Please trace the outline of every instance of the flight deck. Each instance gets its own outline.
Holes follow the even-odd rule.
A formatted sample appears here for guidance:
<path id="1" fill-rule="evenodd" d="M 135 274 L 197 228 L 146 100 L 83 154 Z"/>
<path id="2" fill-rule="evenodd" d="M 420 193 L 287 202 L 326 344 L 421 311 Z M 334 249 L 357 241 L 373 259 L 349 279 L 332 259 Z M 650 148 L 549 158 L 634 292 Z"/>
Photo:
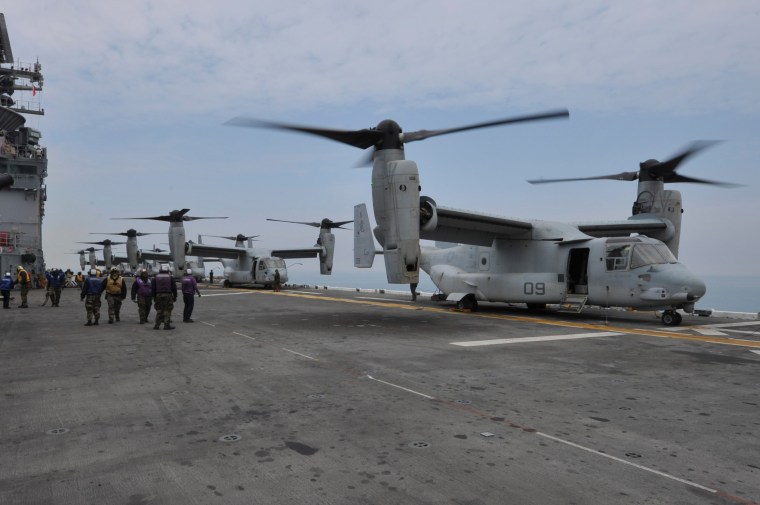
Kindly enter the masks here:
<path id="1" fill-rule="evenodd" d="M 0 426 L 0 504 L 260 504 L 279 503 L 366 504 L 524 504 L 577 503 L 758 504 L 760 495 L 760 320 L 686 316 L 679 327 L 664 327 L 656 313 L 586 309 L 582 313 L 530 312 L 520 307 L 483 303 L 471 314 L 421 296 L 413 303 L 408 294 L 290 287 L 282 291 L 224 289 L 202 285 L 191 324 L 181 322 L 181 300 L 173 310 L 175 330 L 153 330 L 152 324 L 138 325 L 137 305 L 125 300 L 119 324 L 109 324 L 105 302 L 99 326 L 84 327 L 85 311 L 77 290 L 64 289 L 60 307 L 43 306 L 42 290 L 30 292 L 30 309 L 15 309 L 0 311 L 0 375 L 2 382 Z"/>

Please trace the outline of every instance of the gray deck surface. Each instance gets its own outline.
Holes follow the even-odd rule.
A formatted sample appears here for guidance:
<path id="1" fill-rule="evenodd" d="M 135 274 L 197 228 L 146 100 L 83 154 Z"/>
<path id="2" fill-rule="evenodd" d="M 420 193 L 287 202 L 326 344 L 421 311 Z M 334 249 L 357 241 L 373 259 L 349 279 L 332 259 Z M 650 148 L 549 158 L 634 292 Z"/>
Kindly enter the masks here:
<path id="1" fill-rule="evenodd" d="M 136 304 L 126 300 L 120 324 L 85 327 L 84 306 L 75 290 L 64 290 L 61 307 L 41 306 L 42 291 L 32 291 L 29 309 L 13 309 L 0 312 L 0 504 L 499 504 L 745 504 L 760 503 L 760 322 L 688 316 L 678 329 L 664 328 L 654 314 L 593 310 L 581 314 L 533 313 L 497 304 L 482 304 L 478 313 L 462 313 L 425 299 L 411 304 L 406 295 L 324 290 L 249 291 L 202 287 L 203 298 L 196 298 L 195 324 L 181 323 L 181 302 L 174 308 L 176 330 L 165 331 L 138 324 Z"/>

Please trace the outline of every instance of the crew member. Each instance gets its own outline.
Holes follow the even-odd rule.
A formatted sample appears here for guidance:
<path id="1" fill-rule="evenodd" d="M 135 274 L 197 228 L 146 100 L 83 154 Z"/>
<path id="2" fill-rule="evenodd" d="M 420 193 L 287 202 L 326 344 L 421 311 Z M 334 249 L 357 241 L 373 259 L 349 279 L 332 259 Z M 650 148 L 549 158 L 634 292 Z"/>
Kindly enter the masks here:
<path id="1" fill-rule="evenodd" d="M 28 308 L 28 300 L 27 300 L 29 289 L 30 291 L 32 279 L 30 274 L 20 265 L 17 268 L 17 279 L 16 281 L 20 286 L 21 305 L 19 305 L 19 308 Z"/>
<path id="2" fill-rule="evenodd" d="M 175 328 L 171 323 L 171 312 L 177 299 L 177 288 L 174 279 L 169 270 L 169 265 L 163 264 L 159 273 L 153 278 L 152 288 L 153 298 L 156 314 L 154 329 L 158 330 L 162 322 L 165 330 L 170 330 Z"/>
<path id="3" fill-rule="evenodd" d="M 275 269 L 274 278 L 274 291 L 278 293 L 281 289 L 281 277 L 278 269 Z"/>
<path id="4" fill-rule="evenodd" d="M 132 286 L 131 293 L 131 297 L 132 301 L 136 301 L 138 305 L 138 309 L 140 324 L 147 323 L 152 304 L 152 284 L 146 269 L 142 269 L 139 276 L 135 280 Z"/>
<path id="5" fill-rule="evenodd" d="M 182 290 L 184 306 L 183 315 L 183 322 L 187 323 L 191 323 L 195 322 L 191 318 L 194 306 L 194 295 L 197 294 L 199 298 L 201 295 L 198 289 L 197 281 L 192 274 L 192 269 L 188 268 L 182 279 Z"/>
<path id="6" fill-rule="evenodd" d="M 48 298 L 50 298 L 52 307 L 58 307 L 59 305 L 62 289 L 65 282 L 65 274 L 59 269 L 55 268 L 46 273 Z"/>
<path id="7" fill-rule="evenodd" d="M 15 283 L 12 278 L 10 272 L 6 272 L 4 276 L 0 281 L 0 293 L 3 299 L 3 309 L 10 309 L 9 303 L 10 299 L 10 291 L 14 286 Z"/>
<path id="8" fill-rule="evenodd" d="M 80 299 L 84 301 L 87 315 L 87 322 L 85 326 L 99 325 L 101 301 L 101 295 L 104 288 L 104 284 L 102 279 L 98 278 L 96 269 L 91 269 L 88 277 L 83 283 L 80 295 Z"/>
<path id="9" fill-rule="evenodd" d="M 126 297 L 127 289 L 126 284 L 117 267 L 111 267 L 110 274 L 105 281 L 106 300 L 108 304 L 109 324 L 113 324 L 114 320 L 120 321 L 120 311 L 122 302 Z"/>
<path id="10" fill-rule="evenodd" d="M 80 270 L 76 275 L 75 278 L 75 280 L 77 287 L 81 287 L 84 282 L 84 276 Z"/>

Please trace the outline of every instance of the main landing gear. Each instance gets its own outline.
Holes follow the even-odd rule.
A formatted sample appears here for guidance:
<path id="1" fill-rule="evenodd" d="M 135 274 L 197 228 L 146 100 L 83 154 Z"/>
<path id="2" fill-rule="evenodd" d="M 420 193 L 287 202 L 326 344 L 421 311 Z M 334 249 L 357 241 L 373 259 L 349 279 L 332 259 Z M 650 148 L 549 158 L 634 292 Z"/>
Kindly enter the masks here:
<path id="1" fill-rule="evenodd" d="M 466 310 L 472 312 L 476 312 L 478 308 L 478 304 L 477 300 L 474 295 L 471 294 L 466 296 L 457 302 L 456 307 L 459 310 Z"/>
<path id="2" fill-rule="evenodd" d="M 678 326 L 682 322 L 682 318 L 681 314 L 673 310 L 665 310 L 662 315 L 661 319 L 663 324 L 667 326 Z"/>

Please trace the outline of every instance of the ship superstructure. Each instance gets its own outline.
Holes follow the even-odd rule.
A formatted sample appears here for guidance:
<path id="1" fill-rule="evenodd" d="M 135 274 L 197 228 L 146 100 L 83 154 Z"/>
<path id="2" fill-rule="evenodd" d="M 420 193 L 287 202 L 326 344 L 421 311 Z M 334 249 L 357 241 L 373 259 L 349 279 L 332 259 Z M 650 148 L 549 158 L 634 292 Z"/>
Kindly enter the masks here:
<path id="1" fill-rule="evenodd" d="M 26 126 L 26 115 L 43 115 L 44 111 L 36 98 L 43 85 L 40 62 L 29 64 L 14 60 L 4 16 L 0 12 L 0 274 L 15 270 L 17 265 L 22 265 L 30 272 L 34 271 L 38 275 L 44 271 L 44 260 L 42 246 L 42 223 L 46 198 L 47 154 L 46 149 L 40 145 L 41 131 Z"/>

